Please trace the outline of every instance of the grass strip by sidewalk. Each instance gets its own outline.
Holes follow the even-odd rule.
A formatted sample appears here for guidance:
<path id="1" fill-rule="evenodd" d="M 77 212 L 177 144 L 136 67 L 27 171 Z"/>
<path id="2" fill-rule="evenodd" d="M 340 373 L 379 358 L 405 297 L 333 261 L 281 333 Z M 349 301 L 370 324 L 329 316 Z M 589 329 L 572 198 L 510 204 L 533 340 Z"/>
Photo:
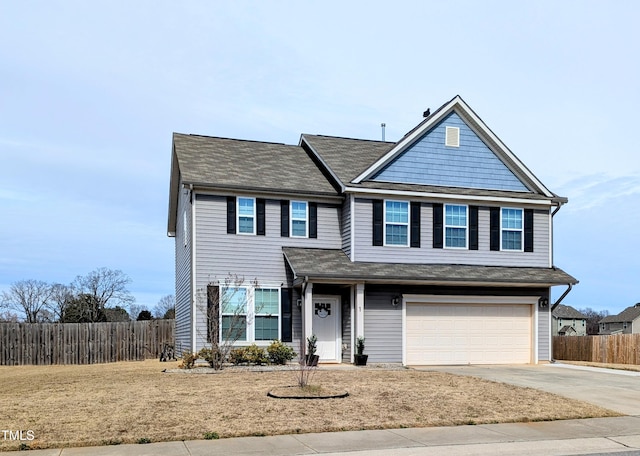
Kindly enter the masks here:
<path id="1" fill-rule="evenodd" d="M 289 371 L 269 372 L 225 372 L 214 375 L 161 373 L 164 368 L 175 368 L 178 364 L 150 361 L 78 366 L 0 366 L 0 429 L 33 431 L 36 439 L 27 443 L 30 448 L 43 448 L 134 443 L 145 440 L 160 441 L 202 439 L 205 433 L 215 433 L 221 437 L 250 436 L 352 430 L 551 420 L 614 416 L 619 414 L 588 404 L 535 390 L 444 373 L 407 370 L 318 370 L 313 382 L 328 388 L 348 390 L 347 398 L 312 401 L 267 398 L 267 392 L 273 388 L 295 384 L 295 374 Z M 21 442 L 0 440 L 0 450 L 16 450 Z"/>

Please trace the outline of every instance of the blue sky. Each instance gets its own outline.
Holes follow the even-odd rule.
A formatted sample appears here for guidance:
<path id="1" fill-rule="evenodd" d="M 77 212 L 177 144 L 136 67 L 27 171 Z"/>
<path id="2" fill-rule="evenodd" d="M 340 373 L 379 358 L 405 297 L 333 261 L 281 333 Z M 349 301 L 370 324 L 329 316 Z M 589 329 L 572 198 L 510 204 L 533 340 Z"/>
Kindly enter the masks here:
<path id="1" fill-rule="evenodd" d="M 551 1 L 525 2 L 497 1 L 342 1 L 304 2 L 34 1 L 0 2 L 0 291 L 21 278 L 66 283 L 101 266 L 122 270 L 132 278 L 130 288 L 140 305 L 152 308 L 163 295 L 174 293 L 173 239 L 166 236 L 171 140 L 172 131 L 296 144 L 301 133 L 380 139 L 380 122 L 386 122 L 386 140 L 397 140 L 420 121 L 425 108 L 436 108 L 458 94 L 551 190 L 570 199 L 555 217 L 555 264 L 581 280 L 563 303 L 616 313 L 640 300 L 636 285 L 640 249 L 635 238 L 640 220 L 640 157 L 630 134 L 637 131 L 640 71 L 639 2 Z"/>

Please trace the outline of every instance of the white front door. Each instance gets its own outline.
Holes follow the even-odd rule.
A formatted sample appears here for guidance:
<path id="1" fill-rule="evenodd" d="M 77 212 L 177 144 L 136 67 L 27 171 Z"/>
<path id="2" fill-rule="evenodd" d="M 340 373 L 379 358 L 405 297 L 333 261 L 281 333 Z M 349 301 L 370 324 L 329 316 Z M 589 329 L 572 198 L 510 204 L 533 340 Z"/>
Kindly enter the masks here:
<path id="1" fill-rule="evenodd" d="M 317 338 L 317 353 L 321 361 L 341 362 L 341 342 L 340 319 L 340 297 L 328 297 L 315 296 L 313 300 L 312 313 L 312 332 Z"/>

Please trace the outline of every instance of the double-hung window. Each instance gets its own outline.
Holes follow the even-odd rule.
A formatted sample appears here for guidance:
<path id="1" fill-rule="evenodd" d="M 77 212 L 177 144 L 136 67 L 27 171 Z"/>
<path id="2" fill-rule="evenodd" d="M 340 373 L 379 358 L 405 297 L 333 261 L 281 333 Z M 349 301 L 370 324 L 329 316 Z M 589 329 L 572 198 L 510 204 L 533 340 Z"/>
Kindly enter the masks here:
<path id="1" fill-rule="evenodd" d="M 261 288 L 255 290 L 254 302 L 255 321 L 255 325 L 254 341 L 270 341 L 279 339 L 279 320 L 280 298 L 280 290 L 276 288 Z"/>
<path id="2" fill-rule="evenodd" d="M 501 213 L 501 244 L 502 250 L 506 250 L 523 251 L 523 209 L 506 208 L 502 208 Z"/>
<path id="3" fill-rule="evenodd" d="M 250 342 L 271 341 L 280 338 L 280 288 L 226 287 L 221 287 L 221 339 L 242 342 Z"/>
<path id="4" fill-rule="evenodd" d="M 239 234 L 256 234 L 256 225 L 255 221 L 256 207 L 256 200 L 253 198 L 238 197 L 237 202 L 237 210 L 238 218 L 237 225 Z"/>
<path id="5" fill-rule="evenodd" d="M 467 205 L 451 205 L 447 204 L 445 207 L 445 222 L 444 226 L 445 230 L 445 247 L 450 248 L 467 248 L 468 235 L 467 237 L 468 228 Z"/>
<path id="6" fill-rule="evenodd" d="M 308 237 L 308 203 L 301 201 L 291 201 L 291 237 Z"/>
<path id="7" fill-rule="evenodd" d="M 247 318 L 249 299 L 249 289 L 245 287 L 222 287 L 220 291 L 221 327 L 221 340 L 228 340 L 247 341 Z"/>
<path id="8" fill-rule="evenodd" d="M 385 203 L 384 225 L 385 233 L 385 245 L 408 246 L 409 244 L 409 237 L 408 233 L 409 225 L 409 203 L 406 201 L 400 201 L 386 200 Z"/>

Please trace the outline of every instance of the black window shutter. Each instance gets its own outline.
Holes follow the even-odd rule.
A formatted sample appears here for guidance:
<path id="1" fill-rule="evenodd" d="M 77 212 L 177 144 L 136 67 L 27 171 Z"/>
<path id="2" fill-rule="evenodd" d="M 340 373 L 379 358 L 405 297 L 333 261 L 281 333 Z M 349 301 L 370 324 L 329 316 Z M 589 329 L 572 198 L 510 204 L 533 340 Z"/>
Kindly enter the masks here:
<path id="1" fill-rule="evenodd" d="M 478 216 L 479 210 L 478 206 L 469 206 L 469 250 L 478 250 Z"/>
<path id="2" fill-rule="evenodd" d="M 309 238 L 317 238 L 317 203 L 313 202 L 308 202 L 309 212 Z"/>
<path id="3" fill-rule="evenodd" d="M 496 207 L 492 207 L 490 210 L 490 250 L 495 251 L 500 251 L 500 208 Z"/>
<path id="4" fill-rule="evenodd" d="M 534 221 L 533 217 L 534 213 L 532 209 L 524 209 L 524 252 L 534 252 Z"/>
<path id="5" fill-rule="evenodd" d="M 281 237 L 289 237 L 289 200 L 281 200 Z"/>
<path id="6" fill-rule="evenodd" d="M 373 206 L 373 246 L 383 246 L 383 200 L 372 200 Z"/>
<path id="7" fill-rule="evenodd" d="M 266 204 L 265 199 L 260 199 L 256 199 L 257 213 L 257 225 L 256 234 L 264 236 L 265 234 L 265 208 Z"/>
<path id="8" fill-rule="evenodd" d="M 236 198 L 232 196 L 227 196 L 227 234 L 236 234 Z"/>
<path id="9" fill-rule="evenodd" d="M 207 285 L 207 290 L 207 342 L 211 342 L 211 331 L 212 327 L 211 320 L 215 320 L 214 321 L 219 323 L 220 305 L 219 286 L 212 285 Z"/>
<path id="10" fill-rule="evenodd" d="M 281 337 L 282 342 L 292 342 L 292 288 L 281 288 Z"/>
<path id="11" fill-rule="evenodd" d="M 443 248 L 443 204 L 439 203 L 433 203 L 433 248 Z"/>
<path id="12" fill-rule="evenodd" d="M 420 248 L 420 236 L 421 222 L 420 218 L 421 214 L 421 202 L 411 202 L 410 205 L 411 209 L 410 220 L 410 246 L 414 248 Z"/>

